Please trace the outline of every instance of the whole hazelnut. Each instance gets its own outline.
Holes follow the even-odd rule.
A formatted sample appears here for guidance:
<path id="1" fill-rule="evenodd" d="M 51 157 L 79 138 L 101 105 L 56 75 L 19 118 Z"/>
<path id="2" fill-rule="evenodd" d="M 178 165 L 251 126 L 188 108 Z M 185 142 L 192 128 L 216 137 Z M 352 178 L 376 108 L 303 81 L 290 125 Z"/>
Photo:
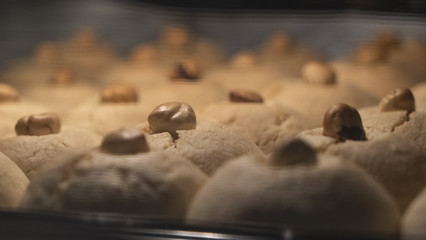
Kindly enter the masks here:
<path id="1" fill-rule="evenodd" d="M 136 103 L 138 100 L 138 94 L 135 88 L 131 86 L 119 84 L 114 84 L 116 85 L 110 85 L 108 86 L 102 91 L 101 96 L 101 103 Z"/>
<path id="2" fill-rule="evenodd" d="M 126 128 L 123 128 L 116 131 L 110 133 L 105 136 L 100 147 L 101 151 L 113 154 L 133 154 L 147 152 L 149 151 L 149 146 L 147 142 L 146 137 L 143 131 L 136 127 L 130 127 Z"/>
<path id="3" fill-rule="evenodd" d="M 324 63 L 316 61 L 310 61 L 304 65 L 301 71 L 302 76 L 308 83 L 319 84 L 335 84 L 336 80 L 335 72 L 333 70 L 330 66 Z"/>
<path id="4" fill-rule="evenodd" d="M 51 134 L 55 134 L 60 132 L 61 125 L 60 120 L 57 114 L 53 113 L 43 113 L 39 114 L 35 114 L 23 117 L 19 119 L 15 126 L 15 131 L 18 136 L 20 135 L 39 136 Z"/>
<path id="5" fill-rule="evenodd" d="M 415 111 L 415 101 L 414 96 L 410 89 L 406 88 L 396 88 L 390 92 L 384 97 L 382 99 L 380 103 L 379 102 L 379 107 L 380 111 L 384 112 L 391 111 L 405 110 L 409 113 Z"/>
<path id="6" fill-rule="evenodd" d="M 276 147 L 270 158 L 271 164 L 277 166 L 288 166 L 298 164 L 313 164 L 317 162 L 317 158 L 315 150 L 305 142 L 299 139 L 295 138 L 283 142 Z"/>
<path id="7" fill-rule="evenodd" d="M 258 92 L 249 90 L 241 89 L 237 89 L 235 90 L 231 90 L 229 93 L 229 98 L 230 102 L 237 103 L 261 103 L 263 102 L 263 98 L 262 97 Z"/>
<path id="8" fill-rule="evenodd" d="M 11 86 L 6 84 L 0 83 L 0 102 L 17 102 L 19 99 L 19 94 L 17 90 Z"/>
<path id="9" fill-rule="evenodd" d="M 346 104 L 340 103 L 334 105 L 327 110 L 324 117 L 323 122 L 323 135 L 331 137 L 335 139 L 339 142 L 343 142 L 346 140 L 367 140 L 365 134 L 361 118 L 357 110 Z"/>
<path id="10" fill-rule="evenodd" d="M 156 106 L 148 117 L 148 122 L 152 133 L 169 132 L 173 137 L 177 136 L 176 130 L 190 130 L 196 128 L 196 116 L 194 111 L 192 107 L 186 103 L 178 102 L 169 102 Z"/>

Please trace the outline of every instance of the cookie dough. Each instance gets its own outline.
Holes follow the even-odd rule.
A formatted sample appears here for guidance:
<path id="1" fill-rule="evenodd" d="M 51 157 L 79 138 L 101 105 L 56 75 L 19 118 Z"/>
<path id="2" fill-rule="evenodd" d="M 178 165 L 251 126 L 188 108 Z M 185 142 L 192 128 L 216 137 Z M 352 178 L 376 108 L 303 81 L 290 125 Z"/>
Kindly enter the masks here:
<path id="1" fill-rule="evenodd" d="M 65 157 L 59 157 L 55 159 L 54 163 L 44 168 L 37 177 L 33 179 L 20 204 L 24 208 L 57 211 L 113 212 L 118 213 L 136 214 L 148 217 L 157 217 L 171 219 L 178 219 L 183 218 L 190 201 L 194 195 L 206 180 L 206 176 L 195 166 L 190 162 L 178 156 L 161 151 L 151 151 L 142 132 L 134 128 L 125 128 L 107 135 L 98 149 L 70 154 Z"/>
<path id="2" fill-rule="evenodd" d="M 292 227 L 310 231 L 353 232 L 371 234 L 395 234 L 398 228 L 399 214 L 395 203 L 385 190 L 365 172 L 352 165 L 334 157 L 315 153 L 313 149 L 300 140 L 293 140 L 281 146 L 268 158 L 256 156 L 244 156 L 228 163 L 215 174 L 197 194 L 190 207 L 187 216 L 187 222 L 229 223 Z"/>

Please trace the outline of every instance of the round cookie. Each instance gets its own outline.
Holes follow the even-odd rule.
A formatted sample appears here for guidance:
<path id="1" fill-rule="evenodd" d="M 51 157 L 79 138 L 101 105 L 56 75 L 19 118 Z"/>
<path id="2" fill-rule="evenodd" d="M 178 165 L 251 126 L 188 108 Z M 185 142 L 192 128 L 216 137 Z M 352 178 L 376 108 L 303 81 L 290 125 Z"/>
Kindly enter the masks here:
<path id="1" fill-rule="evenodd" d="M 183 60 L 191 59 L 198 63 L 204 69 L 210 68 L 222 62 L 223 62 L 225 53 L 220 47 L 213 43 L 196 37 L 189 28 L 183 25 L 170 25 L 163 28 L 160 35 L 160 38 L 156 44 L 160 52 L 160 57 L 166 66 L 172 65 Z"/>
<path id="2" fill-rule="evenodd" d="M 174 102 L 170 102 L 159 105 L 152 111 L 148 117 L 148 122 L 139 126 L 152 135 L 148 135 L 149 142 L 153 149 L 163 150 L 184 157 L 191 161 L 196 165 L 204 172 L 209 175 L 213 174 L 221 165 L 230 160 L 243 155 L 254 154 L 258 154 L 263 155 L 263 152 L 251 141 L 246 137 L 231 128 L 206 121 L 197 121 L 195 113 L 191 106 L 185 103 Z"/>
<path id="3" fill-rule="evenodd" d="M 306 131 L 297 135 L 309 143 L 319 152 L 340 157 L 345 161 L 351 162 L 355 164 L 368 172 L 380 183 L 384 186 L 395 199 L 402 213 L 418 193 L 426 184 L 426 155 L 416 143 L 398 134 L 388 133 L 372 128 L 365 133 L 361 119 L 357 110 L 345 104 L 336 104 L 329 109 L 325 115 L 324 120 L 323 128 Z"/>
<path id="4" fill-rule="evenodd" d="M 114 65 L 110 70 L 106 72 L 102 79 L 102 84 L 126 84 L 131 85 L 139 89 L 149 89 L 167 83 L 167 68 L 161 64 L 158 49 L 151 45 L 147 44 L 142 44 L 133 49 L 129 60 L 123 63 Z"/>
<path id="5" fill-rule="evenodd" d="M 289 82 L 274 84 L 265 89 L 263 95 L 266 100 L 272 100 L 282 105 L 296 110 L 307 117 L 312 127 L 316 127 L 321 126 L 321 122 L 325 111 L 332 105 L 339 102 L 344 102 L 357 107 L 369 106 L 377 103 L 378 101 L 375 97 L 349 83 L 337 82 L 335 74 L 333 70 L 329 65 L 319 62 L 308 62 L 302 70 L 303 81 Z"/>
<path id="6" fill-rule="evenodd" d="M 248 137 L 267 154 L 271 152 L 275 146 L 277 142 L 291 137 L 307 129 L 305 124 L 303 124 L 304 118 L 294 110 L 285 108 L 273 102 L 264 102 L 262 97 L 256 92 L 241 89 L 230 91 L 229 96 L 229 102 L 222 102 L 210 105 L 202 112 L 201 117 L 227 126 L 231 126 L 239 132 Z"/>
<path id="7" fill-rule="evenodd" d="M 60 45 L 55 42 L 41 42 L 36 46 L 32 57 L 25 59 L 20 59 L 8 66 L 7 66 L 5 71 L 1 73 L 0 78 L 2 82 L 9 84 L 20 89 L 45 83 L 46 79 L 48 79 L 52 71 L 57 68 L 57 67 L 60 62 Z"/>
<path id="8" fill-rule="evenodd" d="M 0 152 L 0 207 L 13 207 L 17 206 L 27 187 L 29 183 L 28 179 L 19 167 L 11 160 L 7 156 Z"/>
<path id="9" fill-rule="evenodd" d="M 260 57 L 262 62 L 267 66 L 272 67 L 277 70 L 286 77 L 300 77 L 300 70 L 304 65 L 310 61 L 320 61 L 324 59 L 322 55 L 313 49 L 296 43 L 291 39 L 289 35 L 281 32 L 277 32 L 269 37 L 265 43 L 260 47 L 259 52 Z"/>
<path id="10" fill-rule="evenodd" d="M 426 117 L 426 112 L 422 111 L 416 111 L 416 101 L 411 91 L 406 88 L 399 88 L 391 91 L 383 98 L 378 107 L 369 107 L 360 109 L 359 111 L 365 126 L 378 129 L 387 132 L 391 132 L 399 134 L 415 142 L 426 152 L 426 127 L 425 123 Z"/>
<path id="11" fill-rule="evenodd" d="M 97 145 L 100 140 L 100 136 L 88 130 L 66 126 L 62 128 L 58 116 L 53 113 L 41 113 L 23 117 L 15 124 L 15 129 L 17 136 L 5 138 L 0 140 L 0 152 L 2 152 L 18 165 L 26 175 L 30 178 L 35 175 L 40 167 L 44 164 L 53 160 L 58 156 L 71 151 L 87 149 L 91 148 Z"/>
<path id="12" fill-rule="evenodd" d="M 62 117 L 65 117 L 69 112 L 71 110 L 96 95 L 97 91 L 90 85 L 78 82 L 74 73 L 66 69 L 56 69 L 52 74 L 49 80 L 44 83 L 46 84 L 26 88 L 22 90 L 24 96 L 25 96 L 37 103 L 43 104 L 51 109 Z"/>
<path id="13" fill-rule="evenodd" d="M 217 171 L 197 194 L 190 207 L 187 216 L 187 221 L 192 222 L 248 224 L 288 227 L 310 231 L 349 233 L 378 234 L 394 234 L 398 231 L 399 214 L 395 203 L 385 190 L 366 173 L 354 166 L 334 157 L 323 155 L 317 155 L 313 149 L 302 141 L 295 139 L 282 145 L 268 158 L 257 156 L 245 156 L 230 162 Z"/>
<path id="14" fill-rule="evenodd" d="M 101 94 L 100 99 L 94 104 L 85 104 L 74 109 L 67 117 L 64 122 L 70 125 L 89 129 L 101 135 L 105 135 L 105 134 L 123 127 L 135 125 L 141 122 L 145 121 L 151 109 L 145 106 L 139 98 L 137 90 L 130 86 L 122 84 L 118 84 L 116 85 L 110 85 L 105 88 Z"/>
<path id="15" fill-rule="evenodd" d="M 155 108 L 156 106 L 165 102 L 173 101 L 186 102 L 193 106 L 196 111 L 202 111 L 204 107 L 212 103 L 218 102 L 226 99 L 226 92 L 220 85 L 207 79 L 201 78 L 201 70 L 198 64 L 194 61 L 183 61 L 173 65 L 170 72 L 166 83 L 150 89 L 141 89 L 142 102 L 151 109 Z"/>
<path id="16" fill-rule="evenodd" d="M 393 89 L 403 87 L 410 87 L 416 84 L 417 80 L 409 76 L 406 72 L 390 63 L 388 57 L 389 55 L 388 50 L 376 45 L 366 45 L 359 48 L 353 60 L 349 60 L 338 62 L 332 64 L 336 71 L 339 80 L 346 83 L 350 83 L 358 87 L 372 95 L 378 98 L 380 98 Z"/>
<path id="17" fill-rule="evenodd" d="M 419 195 L 414 199 L 404 214 L 402 218 L 401 225 L 401 240 L 418 240 L 424 238 L 426 235 L 426 229 L 424 228 L 424 224 L 426 220 L 426 189 L 425 187 Z"/>
<path id="18" fill-rule="evenodd" d="M 187 160 L 165 152 L 150 151 L 144 135 L 138 128 L 124 128 L 109 134 L 105 137 L 99 149 L 95 149 L 85 152 L 77 152 L 58 159 L 52 164 L 44 168 L 37 177 L 33 179 L 20 204 L 23 208 L 62 211 L 108 212 L 137 214 L 145 216 L 175 219 L 183 218 L 190 201 L 199 188 L 204 184 L 206 177 L 199 169 Z"/>
<path id="19" fill-rule="evenodd" d="M 113 49 L 105 43 L 101 41 L 93 30 L 89 28 L 84 28 L 79 31 L 68 41 L 63 44 L 62 51 L 62 61 L 65 66 L 76 71 L 78 78 L 85 79 L 91 82 L 98 81 L 101 73 L 116 62 L 116 57 Z"/>
<path id="20" fill-rule="evenodd" d="M 229 90 L 237 88 L 242 88 L 257 91 L 274 82 L 281 77 L 277 70 L 260 62 L 259 56 L 253 52 L 247 51 L 241 51 L 232 57 L 231 61 L 226 65 L 220 66 L 210 70 L 211 71 L 206 72 L 206 78 L 213 82 L 217 83 L 226 89 Z"/>

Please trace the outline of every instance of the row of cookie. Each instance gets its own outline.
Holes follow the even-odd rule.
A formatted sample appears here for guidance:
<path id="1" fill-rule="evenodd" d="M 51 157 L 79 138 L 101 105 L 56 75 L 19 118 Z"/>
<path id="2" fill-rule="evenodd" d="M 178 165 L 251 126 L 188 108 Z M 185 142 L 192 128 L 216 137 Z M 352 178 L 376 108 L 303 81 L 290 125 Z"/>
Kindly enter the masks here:
<path id="1" fill-rule="evenodd" d="M 259 151 L 250 151 L 220 167 L 224 162 L 216 162 L 225 154 L 239 146 L 248 149 L 232 130 L 226 129 L 229 134 L 225 136 L 218 135 L 217 126 L 202 122 L 197 124 L 195 114 L 188 105 L 180 103 L 170 103 L 159 106 L 150 116 L 147 123 L 137 127 L 122 129 L 106 136 L 98 149 L 57 158 L 34 178 L 21 203 L 22 207 L 40 209 L 78 211 L 104 211 L 140 213 L 144 215 L 171 218 L 182 218 L 189 206 L 187 217 L 192 223 L 239 223 L 283 225 L 314 230 L 349 231 L 372 234 L 397 234 L 400 215 L 426 184 L 426 156 L 417 144 L 395 133 L 388 133 L 372 128 L 363 128 L 361 117 L 355 109 L 345 104 L 336 104 L 325 113 L 323 129 L 310 130 L 299 135 L 302 140 L 291 140 L 279 145 L 268 158 Z M 420 197 L 404 216 L 404 226 L 409 229 L 419 223 L 417 217 L 421 216 L 417 207 L 423 202 Z M 186 160 L 178 159 L 184 156 L 207 173 L 213 169 L 218 171 L 208 180 Z M 31 130 L 31 121 L 22 120 L 23 124 Z M 173 155 L 156 152 L 163 149 Z M 201 188 L 190 205 L 189 200 Z M 17 124 L 17 132 L 23 129 Z"/>

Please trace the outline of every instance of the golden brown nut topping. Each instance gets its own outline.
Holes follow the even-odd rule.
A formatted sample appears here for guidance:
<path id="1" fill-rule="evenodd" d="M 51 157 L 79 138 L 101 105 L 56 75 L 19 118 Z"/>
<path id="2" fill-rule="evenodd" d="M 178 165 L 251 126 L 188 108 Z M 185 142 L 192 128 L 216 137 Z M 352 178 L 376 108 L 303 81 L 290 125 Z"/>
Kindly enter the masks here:
<path id="1" fill-rule="evenodd" d="M 302 69 L 301 72 L 302 76 L 308 83 L 319 84 L 335 84 L 336 80 L 336 77 L 334 72 L 332 68 L 328 65 L 327 64 L 316 61 L 311 61 L 307 63 L 306 63 Z"/>
<path id="2" fill-rule="evenodd" d="M 258 59 L 254 52 L 248 51 L 243 51 L 238 53 L 232 58 L 230 63 L 233 68 L 248 68 L 253 67 L 258 63 Z"/>
<path id="3" fill-rule="evenodd" d="M 229 93 L 229 98 L 230 102 L 237 103 L 262 103 L 263 101 L 263 99 L 261 95 L 257 92 L 249 90 L 241 89 L 237 89 L 235 90 L 231 90 Z"/>
<path id="4" fill-rule="evenodd" d="M 35 114 L 23 117 L 19 119 L 15 126 L 15 131 L 17 135 L 41 136 L 42 135 L 55 134 L 60 132 L 61 126 L 60 120 L 57 114 L 53 113 L 42 113 L 40 114 Z"/>
<path id="5" fill-rule="evenodd" d="M 194 111 L 192 107 L 186 103 L 178 102 L 168 102 L 158 106 L 150 113 L 148 117 L 148 121 L 150 128 L 153 133 L 169 132 L 172 136 L 177 137 L 176 130 L 190 130 L 196 128 L 196 116 Z"/>
<path id="6" fill-rule="evenodd" d="M 131 59 L 132 61 L 137 63 L 148 64 L 157 63 L 159 59 L 159 53 L 157 48 L 151 45 L 147 44 L 139 46 L 137 48 L 133 49 L 131 55 Z"/>
<path id="7" fill-rule="evenodd" d="M 100 147 L 101 151 L 113 154 L 133 154 L 147 152 L 149 151 L 149 146 L 147 142 L 146 137 L 144 133 L 141 129 L 134 127 L 129 127 L 127 128 L 123 128 L 116 131 L 112 132 L 105 136 Z"/>
<path id="8" fill-rule="evenodd" d="M 317 162 L 317 157 L 314 149 L 302 140 L 296 138 L 286 141 L 282 142 L 274 151 L 271 156 L 270 159 L 272 165 L 281 166 L 286 166 L 298 164 L 312 164 Z"/>
<path id="9" fill-rule="evenodd" d="M 343 142 L 346 140 L 367 140 L 365 134 L 361 118 L 357 110 L 346 104 L 340 103 L 336 104 L 329 108 L 325 114 L 323 121 L 323 135 L 331 137 L 335 139 L 339 142 Z"/>
<path id="10" fill-rule="evenodd" d="M 392 111 L 405 110 L 409 113 L 415 111 L 415 101 L 414 96 L 409 88 L 397 88 L 388 93 L 385 97 L 384 96 L 379 104 L 379 110 L 383 112 Z"/>
<path id="11" fill-rule="evenodd" d="M 138 101 L 138 94 L 135 88 L 127 85 L 122 85 L 119 84 L 115 85 L 110 85 L 105 88 L 101 94 L 101 102 L 104 103 L 134 103 Z"/>
<path id="12" fill-rule="evenodd" d="M 200 69 L 198 65 L 195 62 L 191 61 L 184 61 L 178 63 L 174 65 L 170 73 L 170 79 L 174 81 L 192 81 L 196 80 L 200 78 Z"/>
<path id="13" fill-rule="evenodd" d="M 75 78 L 73 74 L 69 70 L 65 69 L 58 69 L 54 71 L 51 77 L 49 82 L 53 84 L 64 85 L 72 84 L 75 83 Z"/>
<path id="14" fill-rule="evenodd" d="M 382 48 L 376 45 L 366 45 L 357 49 L 357 51 L 355 57 L 356 62 L 364 64 L 368 64 L 377 63 L 385 61 L 387 57 L 387 53 L 384 48 Z"/>
<path id="15" fill-rule="evenodd" d="M 11 86 L 6 84 L 0 83 L 0 102 L 17 102 L 19 99 L 19 94 L 17 90 Z"/>

